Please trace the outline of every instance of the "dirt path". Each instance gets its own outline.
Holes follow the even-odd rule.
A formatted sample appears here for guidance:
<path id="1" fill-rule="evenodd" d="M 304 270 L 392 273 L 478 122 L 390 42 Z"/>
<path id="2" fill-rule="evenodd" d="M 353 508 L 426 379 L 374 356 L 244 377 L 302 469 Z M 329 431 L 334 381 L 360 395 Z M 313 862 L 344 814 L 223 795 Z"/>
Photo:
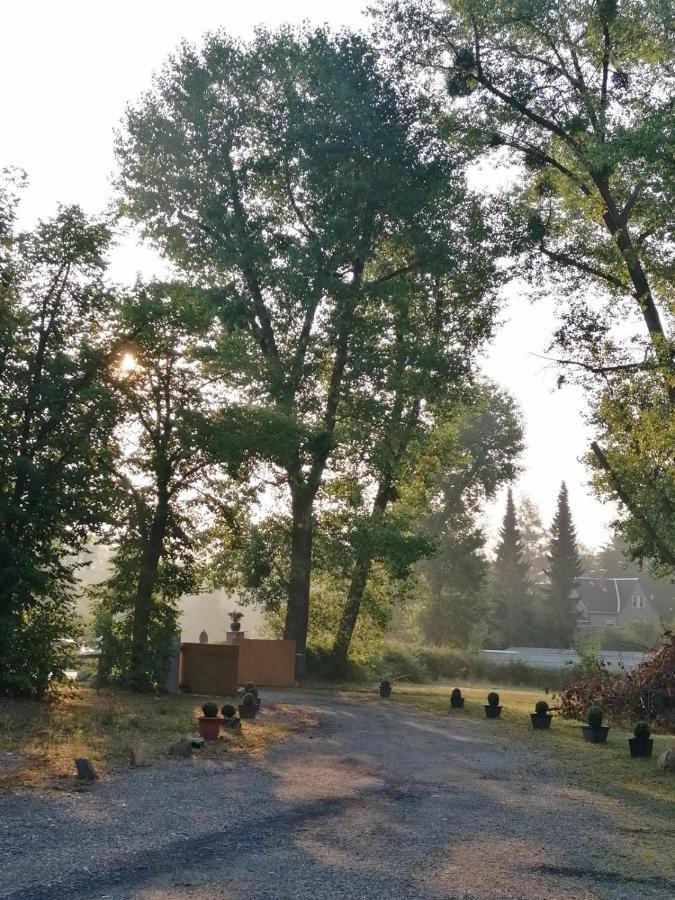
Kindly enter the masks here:
<path id="1" fill-rule="evenodd" d="M 0 897 L 16 900 L 123 900 L 207 900 L 275 900 L 344 898 L 438 900 L 445 898 L 553 898 L 672 899 L 675 883 L 645 851 L 639 831 L 611 802 L 568 786 L 553 765 L 503 737 L 498 724 L 440 718 L 381 702 L 285 693 L 278 700 L 301 703 L 318 717 L 318 727 L 272 749 L 263 761 L 178 760 L 113 775 L 80 794 L 37 793 L 0 797 Z M 664 860 L 673 856 L 675 825 L 664 817 L 652 826 L 662 830 Z"/>

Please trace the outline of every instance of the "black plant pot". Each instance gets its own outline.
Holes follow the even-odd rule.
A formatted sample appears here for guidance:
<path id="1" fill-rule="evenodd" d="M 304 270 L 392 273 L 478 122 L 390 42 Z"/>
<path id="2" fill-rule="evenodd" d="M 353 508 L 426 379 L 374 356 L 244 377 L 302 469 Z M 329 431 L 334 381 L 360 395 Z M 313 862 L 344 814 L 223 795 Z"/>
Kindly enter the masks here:
<path id="1" fill-rule="evenodd" d="M 238 710 L 240 719 L 254 719 L 256 716 L 259 708 L 257 704 L 252 704 L 248 705 L 238 704 Z"/>
<path id="2" fill-rule="evenodd" d="M 486 717 L 493 719 L 500 718 L 502 707 L 501 705 L 499 706 L 484 705 L 485 713 Z"/>
<path id="3" fill-rule="evenodd" d="M 231 632 L 239 632 L 241 629 L 241 622 L 239 622 L 231 621 L 230 628 Z"/>
<path id="4" fill-rule="evenodd" d="M 462 709 L 464 706 L 465 697 L 461 697 L 456 699 L 452 697 L 450 701 L 451 708 L 458 709 Z"/>
<path id="5" fill-rule="evenodd" d="M 648 758 L 652 757 L 653 747 L 653 739 L 649 738 L 646 739 L 633 737 L 628 739 L 630 750 L 630 754 L 632 758 Z"/>
<path id="6" fill-rule="evenodd" d="M 379 692 L 380 698 L 386 699 L 391 696 L 392 689 L 390 684 L 380 684 L 379 688 Z"/>
<path id="7" fill-rule="evenodd" d="M 606 743 L 609 729 L 609 726 L 597 726 L 583 725 L 581 728 L 584 740 L 591 743 L 596 744 Z"/>
<path id="8" fill-rule="evenodd" d="M 553 716 L 547 713 L 543 714 L 531 713 L 531 719 L 532 725 L 534 729 L 550 729 L 551 723 Z"/>

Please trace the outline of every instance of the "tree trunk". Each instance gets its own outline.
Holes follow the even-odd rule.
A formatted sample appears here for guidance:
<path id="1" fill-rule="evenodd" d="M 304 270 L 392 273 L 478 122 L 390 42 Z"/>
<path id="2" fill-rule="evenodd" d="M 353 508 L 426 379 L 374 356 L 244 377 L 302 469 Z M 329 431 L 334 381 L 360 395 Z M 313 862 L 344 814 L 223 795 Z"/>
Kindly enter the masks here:
<path id="1" fill-rule="evenodd" d="M 147 663 L 149 628 L 152 609 L 153 595 L 157 579 L 158 570 L 164 549 L 164 541 L 168 517 L 168 495 L 162 490 L 159 497 L 149 532 L 143 542 L 137 588 L 134 606 L 130 674 L 130 686 L 135 690 L 146 690 L 151 686 L 149 676 Z"/>
<path id="2" fill-rule="evenodd" d="M 360 610 L 367 581 L 371 571 L 373 559 L 373 553 L 368 543 L 365 549 L 358 555 L 352 571 L 352 576 L 347 600 L 339 623 L 333 648 L 333 653 L 336 661 L 341 664 L 347 663 L 349 649 Z M 376 519 L 381 517 L 386 509 L 391 496 L 392 479 L 390 475 L 379 482 L 377 493 L 369 519 L 371 523 Z"/>
<path id="3" fill-rule="evenodd" d="M 292 522 L 289 591 L 284 634 L 284 639 L 293 639 L 296 643 L 296 678 L 303 679 L 306 675 L 306 664 L 305 655 L 309 616 L 310 586 L 313 534 L 313 503 L 315 494 L 305 486 L 292 487 Z"/>
<path id="4" fill-rule="evenodd" d="M 336 662 L 342 665 L 346 664 L 348 657 L 349 649 L 360 611 L 363 596 L 372 565 L 372 554 L 368 553 L 360 556 L 354 564 L 347 601 L 340 619 L 333 648 L 333 654 Z"/>

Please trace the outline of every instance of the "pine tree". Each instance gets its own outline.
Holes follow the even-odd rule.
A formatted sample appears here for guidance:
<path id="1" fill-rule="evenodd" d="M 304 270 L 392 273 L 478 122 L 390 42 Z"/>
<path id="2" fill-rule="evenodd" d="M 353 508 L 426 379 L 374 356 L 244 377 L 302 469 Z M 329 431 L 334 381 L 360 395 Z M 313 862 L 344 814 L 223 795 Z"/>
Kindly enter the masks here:
<path id="1" fill-rule="evenodd" d="M 500 532 L 500 539 L 493 571 L 494 631 L 495 636 L 503 646 L 527 644 L 531 636 L 532 622 L 532 594 L 527 575 L 529 566 L 523 557 L 524 550 L 511 489 L 508 489 L 506 512 Z"/>
<path id="2" fill-rule="evenodd" d="M 573 596 L 583 569 L 579 555 L 576 534 L 570 511 L 568 493 L 565 482 L 562 482 L 558 498 L 557 507 L 550 533 L 550 547 L 548 557 L 549 567 L 547 574 L 550 582 L 547 589 L 552 640 L 556 645 L 567 648 L 571 646 L 576 624 L 576 602 Z"/>

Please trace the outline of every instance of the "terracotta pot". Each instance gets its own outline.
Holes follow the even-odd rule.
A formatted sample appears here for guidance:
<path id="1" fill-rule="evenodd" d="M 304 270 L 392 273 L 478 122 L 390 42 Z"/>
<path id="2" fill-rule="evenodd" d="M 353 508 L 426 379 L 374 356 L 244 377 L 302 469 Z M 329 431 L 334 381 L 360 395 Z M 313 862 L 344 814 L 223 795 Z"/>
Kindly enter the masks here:
<path id="1" fill-rule="evenodd" d="M 221 716 L 213 717 L 199 716 L 198 719 L 199 734 L 206 740 L 217 740 L 219 736 L 220 728 L 222 720 Z"/>

